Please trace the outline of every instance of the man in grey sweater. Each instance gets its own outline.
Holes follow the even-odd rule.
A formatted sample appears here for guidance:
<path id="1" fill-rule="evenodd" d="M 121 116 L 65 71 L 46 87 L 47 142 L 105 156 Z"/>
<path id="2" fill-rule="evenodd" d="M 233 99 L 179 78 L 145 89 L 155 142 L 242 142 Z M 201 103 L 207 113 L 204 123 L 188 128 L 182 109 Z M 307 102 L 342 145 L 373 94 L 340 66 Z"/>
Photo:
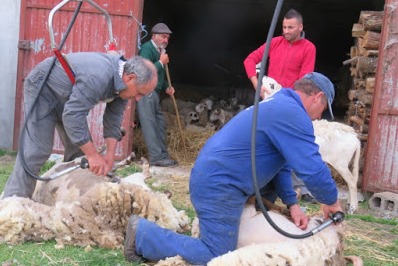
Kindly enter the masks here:
<path id="1" fill-rule="evenodd" d="M 36 181 L 23 166 L 20 154 L 23 153 L 24 160 L 31 173 L 37 175 L 40 169 L 49 157 L 52 151 L 55 129 L 57 129 L 64 146 L 64 161 L 70 161 L 84 154 L 88 160 L 90 171 L 97 175 L 105 175 L 113 168 L 116 145 L 122 136 L 120 127 L 123 119 L 124 110 L 128 100 L 134 98 L 137 102 L 143 96 L 152 92 L 157 84 L 157 76 L 156 69 L 150 61 L 139 56 L 133 57 L 126 61 L 121 55 L 98 53 L 86 53 L 69 53 L 66 58 L 75 76 L 75 83 L 73 84 L 58 61 L 55 64 L 42 90 L 40 90 L 43 81 L 52 63 L 52 58 L 47 58 L 36 66 L 25 79 L 24 88 L 24 105 L 25 115 L 28 119 L 24 133 L 20 141 L 21 148 L 17 156 L 14 169 L 6 184 L 3 197 L 17 196 L 31 198 L 35 188 Z M 107 104 L 103 117 L 103 135 L 107 148 L 105 155 L 98 153 L 93 143 L 86 118 L 90 110 L 101 101 Z M 31 115 L 26 114 L 31 109 Z"/>

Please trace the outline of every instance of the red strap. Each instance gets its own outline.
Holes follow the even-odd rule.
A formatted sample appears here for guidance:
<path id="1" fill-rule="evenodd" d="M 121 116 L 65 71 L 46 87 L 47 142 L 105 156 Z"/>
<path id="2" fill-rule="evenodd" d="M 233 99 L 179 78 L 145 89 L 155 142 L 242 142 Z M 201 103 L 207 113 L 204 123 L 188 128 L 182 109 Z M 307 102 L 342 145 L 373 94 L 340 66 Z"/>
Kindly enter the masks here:
<path id="1" fill-rule="evenodd" d="M 53 49 L 54 53 L 60 63 L 64 69 L 72 84 L 76 83 L 75 82 L 75 75 L 73 71 L 70 67 L 68 63 L 65 59 L 64 57 L 58 49 Z"/>
<path id="2" fill-rule="evenodd" d="M 113 42 L 112 42 L 109 44 L 108 51 L 112 51 L 116 50 L 116 44 Z"/>

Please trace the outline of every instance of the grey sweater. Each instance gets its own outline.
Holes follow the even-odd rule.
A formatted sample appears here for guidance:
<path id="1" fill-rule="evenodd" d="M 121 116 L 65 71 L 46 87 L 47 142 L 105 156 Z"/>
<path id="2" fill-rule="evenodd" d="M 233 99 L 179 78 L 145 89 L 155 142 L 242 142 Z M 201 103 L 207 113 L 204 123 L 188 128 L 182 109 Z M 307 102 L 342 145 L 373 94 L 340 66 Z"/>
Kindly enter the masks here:
<path id="1" fill-rule="evenodd" d="M 86 144 L 91 138 L 87 121 L 87 116 L 90 110 L 97 104 L 101 102 L 106 102 L 106 107 L 103 117 L 103 134 L 104 138 L 110 137 L 119 140 L 122 138 L 120 129 L 127 100 L 121 99 L 117 94 L 126 87 L 119 74 L 119 61 L 121 56 L 110 55 L 102 53 L 81 52 L 68 54 L 66 58 L 75 74 L 76 83 L 72 85 L 71 82 L 59 62 L 57 61 L 40 96 L 47 98 L 48 105 L 35 106 L 35 108 L 42 108 L 44 113 L 56 111 L 66 131 L 73 144 L 80 146 Z M 36 66 L 34 70 L 29 74 L 27 78 L 29 82 L 25 82 L 25 99 L 37 95 L 38 85 L 50 66 L 51 58 L 47 58 Z"/>

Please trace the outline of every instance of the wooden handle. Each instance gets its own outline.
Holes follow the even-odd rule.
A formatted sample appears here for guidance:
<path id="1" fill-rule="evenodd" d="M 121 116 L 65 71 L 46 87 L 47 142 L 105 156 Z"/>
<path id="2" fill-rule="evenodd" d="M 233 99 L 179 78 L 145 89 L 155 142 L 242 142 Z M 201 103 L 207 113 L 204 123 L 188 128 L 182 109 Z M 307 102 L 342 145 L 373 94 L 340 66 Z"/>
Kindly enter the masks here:
<path id="1" fill-rule="evenodd" d="M 180 132 L 184 148 L 186 147 L 185 142 L 184 134 L 183 133 L 180 119 L 177 105 L 176 100 L 173 93 L 173 95 L 170 95 L 173 101 L 173 103 L 175 110 L 177 122 Z M 166 72 L 166 74 L 168 82 L 169 87 L 172 87 L 171 82 L 170 74 L 169 71 L 167 63 L 165 66 Z"/>

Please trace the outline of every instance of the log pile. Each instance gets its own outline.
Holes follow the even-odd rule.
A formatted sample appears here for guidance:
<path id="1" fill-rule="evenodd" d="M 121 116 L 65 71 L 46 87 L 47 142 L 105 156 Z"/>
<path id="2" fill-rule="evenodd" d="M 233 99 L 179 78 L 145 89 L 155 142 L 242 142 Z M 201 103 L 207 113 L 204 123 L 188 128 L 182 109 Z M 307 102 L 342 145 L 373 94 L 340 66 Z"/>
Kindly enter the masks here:
<path id="1" fill-rule="evenodd" d="M 361 11 L 358 23 L 353 24 L 352 31 L 352 35 L 355 39 L 355 45 L 350 48 L 350 58 L 342 63 L 345 65 L 350 65 L 350 71 L 353 81 L 352 86 L 348 93 L 348 97 L 350 101 L 347 113 L 347 123 L 355 128 L 361 140 L 366 143 L 368 131 L 375 84 L 375 78 L 379 47 L 381 39 L 381 30 L 383 18 L 383 11 Z"/>

